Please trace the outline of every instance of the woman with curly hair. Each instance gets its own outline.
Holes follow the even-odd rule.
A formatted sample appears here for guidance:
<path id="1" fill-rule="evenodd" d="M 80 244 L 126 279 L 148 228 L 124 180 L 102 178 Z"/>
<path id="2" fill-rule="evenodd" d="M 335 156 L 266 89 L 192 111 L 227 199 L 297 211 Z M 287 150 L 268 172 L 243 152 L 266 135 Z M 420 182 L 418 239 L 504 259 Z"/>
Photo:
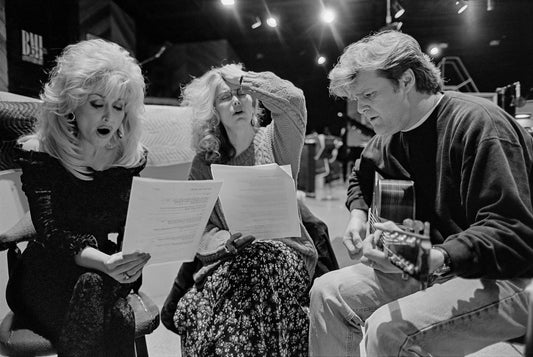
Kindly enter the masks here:
<path id="1" fill-rule="evenodd" d="M 162 311 L 162 320 L 166 327 L 180 335 L 182 339 L 182 354 L 188 356 L 307 356 L 308 321 L 305 308 L 308 304 L 308 292 L 317 260 L 317 252 L 311 239 L 302 224 L 300 236 L 258 241 L 252 237 L 229 231 L 219 202 L 217 202 L 205 231 L 202 246 L 193 263 L 183 263 Z M 193 108 L 195 156 L 188 179 L 195 180 L 212 179 L 210 165 L 214 163 L 230 165 L 247 166 L 274 163 L 281 165 L 291 164 L 293 177 L 296 181 L 304 138 L 307 117 L 303 93 L 291 83 L 269 72 L 245 72 L 240 65 L 233 64 L 213 69 L 184 87 L 182 104 Z M 271 112 L 272 123 L 265 127 L 259 127 L 259 101 Z"/>
<path id="2" fill-rule="evenodd" d="M 135 322 L 132 309 L 125 299 L 132 288 L 140 285 L 140 274 L 150 255 L 139 252 L 122 256 L 116 243 L 107 238 L 112 233 L 118 233 L 120 241 L 125 222 L 132 179 L 145 167 L 147 151 L 140 144 L 140 124 L 144 110 L 144 96 L 145 84 L 139 65 L 124 49 L 113 43 L 100 40 L 90 40 L 67 46 L 59 58 L 41 95 L 42 109 L 35 134 L 20 138 L 16 158 L 22 169 L 22 187 L 27 197 L 36 234 L 28 244 L 9 281 L 6 295 L 10 308 L 35 331 L 50 340 L 60 356 L 134 356 Z"/>

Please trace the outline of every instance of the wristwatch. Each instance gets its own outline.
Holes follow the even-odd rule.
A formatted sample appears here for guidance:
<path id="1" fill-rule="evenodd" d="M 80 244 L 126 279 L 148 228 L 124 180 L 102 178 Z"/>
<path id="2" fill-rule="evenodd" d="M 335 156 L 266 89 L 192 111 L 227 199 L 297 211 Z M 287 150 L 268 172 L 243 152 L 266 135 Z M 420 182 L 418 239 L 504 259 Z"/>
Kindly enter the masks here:
<path id="1" fill-rule="evenodd" d="M 444 260 L 443 264 L 433 271 L 431 275 L 434 277 L 438 277 L 446 275 L 451 272 L 451 261 L 449 253 L 443 248 L 439 246 L 434 246 L 431 248 L 440 251 L 443 255 L 444 256 Z"/>

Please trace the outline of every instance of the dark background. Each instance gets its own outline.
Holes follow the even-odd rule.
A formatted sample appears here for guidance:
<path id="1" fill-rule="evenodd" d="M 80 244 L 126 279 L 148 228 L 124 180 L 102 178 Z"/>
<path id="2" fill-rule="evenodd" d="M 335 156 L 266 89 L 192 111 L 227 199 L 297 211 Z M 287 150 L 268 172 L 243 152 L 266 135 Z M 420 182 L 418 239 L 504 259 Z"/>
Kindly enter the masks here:
<path id="1" fill-rule="evenodd" d="M 111 16 L 108 29 L 96 34 L 101 37 L 115 39 L 113 33 L 116 27 L 130 28 L 133 22 L 132 33 L 124 36 L 126 44 L 120 43 L 132 51 L 140 62 L 148 60 L 142 67 L 149 83 L 148 96 L 178 98 L 180 86 L 209 68 L 223 63 L 240 61 L 251 71 L 271 70 L 304 90 L 307 100 L 309 120 L 308 131 L 316 128 L 319 132 L 327 125 L 335 135 L 346 122 L 346 101 L 332 99 L 327 92 L 327 75 L 345 46 L 385 26 L 386 0 L 237 0 L 235 8 L 227 8 L 221 5 L 219 0 L 105 0 L 5 0 L 8 56 L 9 90 L 16 93 L 36 96 L 55 57 L 66 44 L 85 38 L 84 28 L 91 26 L 92 18 L 84 19 L 84 11 L 103 1 L 112 5 L 98 10 L 104 16 Z M 522 96 L 533 98 L 533 0 L 492 0 L 494 7 L 492 11 L 487 11 L 487 0 L 470 0 L 468 9 L 461 14 L 457 14 L 454 0 L 402 0 L 401 4 L 407 11 L 398 21 L 404 23 L 400 30 L 416 37 L 424 50 L 432 43 L 447 43 L 442 56 L 455 56 L 461 59 L 480 92 L 493 92 L 498 88 L 517 81 L 522 83 Z M 42 67 L 21 62 L 10 48 L 16 48 L 19 41 L 18 27 L 43 35 L 46 49 L 45 62 Z M 320 10 L 325 4 L 337 10 L 337 19 L 331 26 L 319 21 Z M 278 17 L 279 27 L 275 29 L 266 26 L 265 21 L 268 12 Z M 324 66 L 316 65 L 316 59 L 319 53 L 328 57 Z M 458 83 L 453 72 L 446 69 L 448 84 Z M 264 24 L 255 30 L 250 27 L 258 16 Z M 163 46 L 167 49 L 158 59 L 149 60 Z M 116 17 L 117 8 L 126 14 L 125 20 Z M 443 57 L 436 57 L 435 62 L 439 62 Z"/>

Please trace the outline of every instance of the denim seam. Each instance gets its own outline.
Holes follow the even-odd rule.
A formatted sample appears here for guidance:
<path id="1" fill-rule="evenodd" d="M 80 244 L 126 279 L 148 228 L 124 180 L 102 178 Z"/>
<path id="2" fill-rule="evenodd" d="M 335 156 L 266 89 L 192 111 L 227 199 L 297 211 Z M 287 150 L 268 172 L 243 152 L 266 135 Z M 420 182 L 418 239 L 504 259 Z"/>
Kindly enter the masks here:
<path id="1" fill-rule="evenodd" d="M 400 353 L 405 349 L 406 344 L 410 341 L 414 339 L 414 337 L 431 329 L 439 325 L 440 325 L 458 320 L 468 316 L 482 311 L 487 310 L 506 301 L 510 299 L 514 299 L 518 295 L 524 294 L 525 292 L 523 289 L 522 291 L 516 292 L 509 296 L 505 298 L 492 303 L 481 307 L 475 310 L 472 310 L 457 316 L 451 318 L 446 320 L 436 322 L 430 325 L 423 328 L 419 328 L 416 332 L 408 335 L 407 336 L 404 342 L 400 347 L 397 357 L 400 357 Z"/>
<path id="2" fill-rule="evenodd" d="M 352 322 L 355 320 L 355 321 L 360 328 L 363 325 L 364 321 L 353 311 L 349 311 L 344 317 L 347 321 Z"/>

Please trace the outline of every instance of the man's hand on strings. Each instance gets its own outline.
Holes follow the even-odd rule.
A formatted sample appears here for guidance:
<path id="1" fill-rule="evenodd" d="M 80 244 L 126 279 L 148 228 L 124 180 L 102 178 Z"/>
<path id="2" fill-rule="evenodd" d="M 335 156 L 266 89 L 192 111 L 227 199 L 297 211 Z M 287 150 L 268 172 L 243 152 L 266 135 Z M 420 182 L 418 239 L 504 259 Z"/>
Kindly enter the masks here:
<path id="1" fill-rule="evenodd" d="M 372 268 L 388 273 L 401 273 L 401 270 L 390 262 L 387 253 L 380 248 L 381 244 L 379 242 L 384 230 L 400 230 L 398 226 L 390 221 L 374 224 L 375 232 L 372 234 L 368 235 L 362 243 L 363 256 L 360 262 Z"/>

